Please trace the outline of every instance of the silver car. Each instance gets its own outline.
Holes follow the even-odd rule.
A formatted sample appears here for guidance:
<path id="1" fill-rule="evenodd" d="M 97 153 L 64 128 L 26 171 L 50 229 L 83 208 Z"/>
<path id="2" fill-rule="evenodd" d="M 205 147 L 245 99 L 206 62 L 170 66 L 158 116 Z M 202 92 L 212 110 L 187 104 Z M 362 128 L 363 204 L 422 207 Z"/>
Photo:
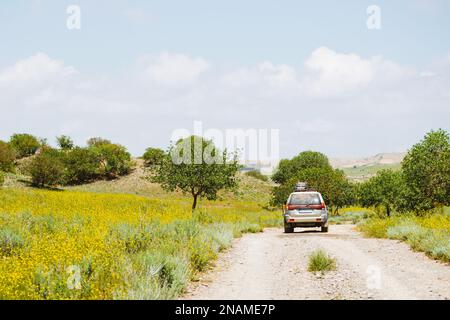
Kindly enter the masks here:
<path id="1" fill-rule="evenodd" d="M 319 192 L 313 191 L 301 191 L 291 193 L 286 203 L 283 214 L 284 218 L 284 227 L 285 233 L 292 233 L 296 227 L 321 227 L 321 232 L 328 232 L 328 211 L 322 196 Z"/>

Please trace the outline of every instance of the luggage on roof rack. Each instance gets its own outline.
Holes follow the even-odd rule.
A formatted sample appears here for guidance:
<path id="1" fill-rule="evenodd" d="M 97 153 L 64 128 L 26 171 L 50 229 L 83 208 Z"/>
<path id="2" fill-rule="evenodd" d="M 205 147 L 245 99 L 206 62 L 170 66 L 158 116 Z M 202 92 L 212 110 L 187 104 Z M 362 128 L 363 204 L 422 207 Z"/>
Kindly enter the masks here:
<path id="1" fill-rule="evenodd" d="M 305 191 L 308 189 L 308 186 L 306 182 L 298 182 L 295 187 L 294 192 Z"/>

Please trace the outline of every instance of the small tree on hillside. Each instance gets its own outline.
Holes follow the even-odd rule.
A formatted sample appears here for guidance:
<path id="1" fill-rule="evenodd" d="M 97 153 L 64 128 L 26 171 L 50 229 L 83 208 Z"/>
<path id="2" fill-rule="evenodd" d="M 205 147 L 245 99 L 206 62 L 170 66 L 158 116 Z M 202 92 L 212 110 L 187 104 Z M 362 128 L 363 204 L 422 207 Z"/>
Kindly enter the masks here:
<path id="1" fill-rule="evenodd" d="M 15 151 L 17 158 L 22 158 L 30 156 L 36 153 L 36 152 L 41 146 L 41 142 L 37 138 L 32 135 L 28 134 L 14 134 L 10 139 L 9 144 Z"/>
<path id="2" fill-rule="evenodd" d="M 6 143 L 2 141 L 0 141 L 0 171 L 6 171 L 4 172 L 12 171 L 14 170 L 14 166 L 15 154 L 13 149 Z"/>
<path id="3" fill-rule="evenodd" d="M 171 147 L 169 152 L 160 166 L 154 167 L 152 181 L 159 183 L 166 190 L 171 191 L 180 190 L 184 193 L 190 194 L 193 199 L 192 210 L 196 209 L 199 198 L 206 198 L 210 200 L 216 200 L 218 191 L 224 189 L 234 189 L 237 185 L 237 174 L 240 167 L 235 156 L 231 160 L 226 150 L 221 151 L 215 147 L 212 141 L 196 136 L 192 136 L 185 139 L 179 140 L 175 145 Z"/>
<path id="4" fill-rule="evenodd" d="M 145 162 L 145 166 L 150 167 L 157 165 L 161 165 L 162 161 L 163 162 L 166 155 L 164 151 L 158 148 L 153 148 L 149 147 L 151 148 L 147 148 L 143 156 L 143 158 Z"/>
<path id="5" fill-rule="evenodd" d="M 32 185 L 38 187 L 53 187 L 64 183 L 64 172 L 65 170 L 60 151 L 48 147 L 44 147 L 40 153 L 40 154 L 33 158 L 29 165 L 28 169 L 32 179 Z"/>
<path id="6" fill-rule="evenodd" d="M 60 135 L 62 136 L 57 137 L 57 143 L 61 150 L 70 150 L 74 148 L 74 144 L 73 140 L 69 137 L 64 135 Z"/>

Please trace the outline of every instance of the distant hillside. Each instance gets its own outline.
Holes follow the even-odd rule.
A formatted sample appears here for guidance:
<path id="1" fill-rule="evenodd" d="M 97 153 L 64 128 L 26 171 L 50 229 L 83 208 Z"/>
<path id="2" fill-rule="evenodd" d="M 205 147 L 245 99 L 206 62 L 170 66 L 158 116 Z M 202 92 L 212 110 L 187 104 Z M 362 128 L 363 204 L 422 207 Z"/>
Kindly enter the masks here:
<path id="1" fill-rule="evenodd" d="M 376 155 L 368 157 L 362 158 L 338 158 L 330 159 L 331 164 L 336 168 L 342 169 L 351 180 L 358 181 L 363 181 L 371 177 L 376 174 L 379 170 L 386 169 L 399 170 L 401 165 L 400 164 L 404 157 L 405 157 L 406 153 L 381 153 Z"/>
<path id="2" fill-rule="evenodd" d="M 401 163 L 406 154 L 407 153 L 380 153 L 373 156 L 362 158 L 334 158 L 330 159 L 331 164 L 336 168 L 348 168 L 361 166 L 380 165 L 393 165 Z"/>

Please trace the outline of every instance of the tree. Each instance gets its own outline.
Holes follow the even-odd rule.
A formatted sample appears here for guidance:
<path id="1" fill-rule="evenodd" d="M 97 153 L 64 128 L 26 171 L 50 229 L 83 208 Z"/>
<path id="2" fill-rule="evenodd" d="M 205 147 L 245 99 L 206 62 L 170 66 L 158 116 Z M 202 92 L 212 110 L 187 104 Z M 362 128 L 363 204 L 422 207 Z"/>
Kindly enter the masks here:
<path id="1" fill-rule="evenodd" d="M 5 178 L 4 179 L 4 174 L 1 170 L 0 173 L 0 187 L 3 186 Z"/>
<path id="2" fill-rule="evenodd" d="M 272 180 L 277 183 L 282 184 L 286 183 L 290 179 L 301 171 L 305 169 L 312 168 L 317 168 L 332 169 L 328 159 L 325 155 L 319 152 L 309 151 L 305 151 L 290 160 L 286 159 L 281 160 L 276 171 L 272 176 Z"/>
<path id="3" fill-rule="evenodd" d="M 343 171 L 341 170 L 334 170 L 333 168 L 325 166 L 321 166 L 317 167 L 313 167 L 305 168 L 297 172 L 292 174 L 291 178 L 286 182 L 274 188 L 272 192 L 272 199 L 271 204 L 275 206 L 284 203 L 287 199 L 290 193 L 292 193 L 297 182 L 302 181 L 307 183 L 310 189 L 316 190 L 321 193 L 325 201 L 332 209 L 336 213 L 341 208 L 347 205 L 351 205 L 355 201 L 354 188 L 347 179 Z"/>
<path id="4" fill-rule="evenodd" d="M 57 143 L 61 150 L 70 150 L 74 148 L 74 144 L 73 140 L 69 137 L 64 135 L 60 135 L 62 136 L 57 137 Z"/>
<path id="5" fill-rule="evenodd" d="M 235 155 L 231 158 L 226 150 L 221 151 L 215 147 L 212 141 L 196 136 L 192 136 L 187 138 L 179 140 L 175 145 L 170 148 L 169 152 L 160 166 L 153 167 L 153 175 L 150 179 L 154 182 L 160 183 L 165 190 L 171 191 L 180 190 L 184 193 L 192 195 L 193 201 L 191 210 L 195 210 L 199 198 L 205 198 L 209 200 L 216 200 L 218 191 L 224 189 L 234 189 L 237 185 L 237 174 L 240 168 Z"/>
<path id="6" fill-rule="evenodd" d="M 145 162 L 145 166 L 149 167 L 157 165 L 160 165 L 164 159 L 166 155 L 164 151 L 158 148 L 153 148 L 149 147 L 151 148 L 147 148 L 143 156 L 143 158 Z"/>
<path id="7" fill-rule="evenodd" d="M 2 141 L 0 141 L 0 171 L 2 171 L 9 172 L 14 170 L 14 166 L 15 154 L 13 149 L 6 143 Z"/>
<path id="8" fill-rule="evenodd" d="M 90 145 L 89 149 L 97 158 L 99 165 L 99 171 L 100 175 L 104 177 L 109 179 L 113 179 L 118 177 L 129 173 L 132 167 L 132 162 L 130 153 L 127 152 L 126 148 L 120 145 L 106 142 L 108 140 L 103 140 L 101 143 L 97 142 Z"/>
<path id="9" fill-rule="evenodd" d="M 19 159 L 30 156 L 35 154 L 37 150 L 41 147 L 41 143 L 37 138 L 32 135 L 28 134 L 14 134 L 10 139 L 9 144 L 15 151 L 16 155 Z"/>
<path id="10" fill-rule="evenodd" d="M 45 147 L 37 156 L 33 158 L 29 165 L 28 169 L 30 173 L 32 180 L 32 185 L 38 187 L 53 187 L 63 183 L 64 173 L 64 166 L 61 153 L 57 150 L 53 149 L 49 147 Z"/>
<path id="11" fill-rule="evenodd" d="M 426 134 L 423 140 L 413 146 L 409 151 L 402 162 L 402 168 L 407 183 L 410 188 L 409 197 L 410 203 L 413 208 L 417 210 L 425 210 L 441 206 L 450 205 L 450 142 L 449 133 L 444 130 L 440 129 L 436 131 L 432 131 Z"/>
<path id="12" fill-rule="evenodd" d="M 90 138 L 87 142 L 88 147 L 96 146 L 106 144 L 111 144 L 113 143 L 109 140 L 103 138 L 97 137 L 93 137 L 95 138 Z"/>
<path id="13" fill-rule="evenodd" d="M 380 170 L 376 175 L 365 182 L 360 186 L 359 195 L 359 201 L 363 207 L 380 206 L 384 207 L 386 215 L 390 216 L 393 210 L 403 211 L 404 205 L 403 201 L 404 199 L 404 194 L 408 187 L 405 182 L 402 172 L 389 170 Z"/>
<path id="14" fill-rule="evenodd" d="M 87 148 L 76 147 L 73 149 L 68 151 L 64 156 L 64 164 L 66 169 L 65 176 L 65 182 L 69 184 L 79 184 L 89 182 L 95 180 L 100 174 L 99 162 L 97 156 L 91 149 Z"/>

